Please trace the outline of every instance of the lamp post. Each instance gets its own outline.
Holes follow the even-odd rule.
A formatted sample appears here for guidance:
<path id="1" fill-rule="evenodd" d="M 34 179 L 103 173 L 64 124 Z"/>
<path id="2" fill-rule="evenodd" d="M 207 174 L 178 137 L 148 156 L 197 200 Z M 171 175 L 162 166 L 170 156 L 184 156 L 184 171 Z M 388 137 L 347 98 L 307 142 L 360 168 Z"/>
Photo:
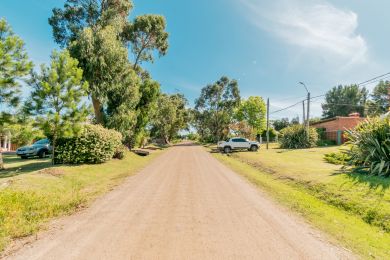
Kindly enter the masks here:
<path id="1" fill-rule="evenodd" d="M 299 84 L 303 85 L 305 89 L 307 92 L 307 109 L 306 122 L 306 126 L 307 138 L 309 142 L 310 137 L 310 133 L 309 129 L 310 125 L 309 121 L 310 119 L 310 93 L 307 87 L 304 82 L 299 82 Z"/>

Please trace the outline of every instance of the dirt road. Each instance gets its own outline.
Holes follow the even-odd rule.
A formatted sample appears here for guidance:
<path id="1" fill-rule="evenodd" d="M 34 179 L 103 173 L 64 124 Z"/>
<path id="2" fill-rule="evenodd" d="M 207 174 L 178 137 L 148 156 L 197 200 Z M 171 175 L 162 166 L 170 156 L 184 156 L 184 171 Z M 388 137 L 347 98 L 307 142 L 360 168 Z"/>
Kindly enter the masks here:
<path id="1" fill-rule="evenodd" d="M 197 146 L 184 145 L 172 148 L 137 175 L 128 179 L 124 184 L 97 201 L 88 209 L 73 216 L 65 218 L 57 224 L 61 227 L 44 234 L 35 242 L 25 247 L 14 255 L 10 259 L 138 259 L 349 259 L 354 257 L 349 253 L 328 243 L 313 229 L 296 217 L 281 208 L 239 176 L 220 163 L 201 147 Z"/>

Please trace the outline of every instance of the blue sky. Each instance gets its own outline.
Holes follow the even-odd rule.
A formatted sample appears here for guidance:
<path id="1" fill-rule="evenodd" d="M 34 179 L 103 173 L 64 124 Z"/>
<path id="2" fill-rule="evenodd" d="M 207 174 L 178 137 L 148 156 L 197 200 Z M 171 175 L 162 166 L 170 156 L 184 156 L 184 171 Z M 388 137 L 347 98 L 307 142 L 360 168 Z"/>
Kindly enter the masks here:
<path id="1" fill-rule="evenodd" d="M 386 0 L 369 1 L 365 0 L 267 0 L 168 0 L 162 1 L 134 0 L 135 7 L 132 16 L 148 13 L 162 14 L 166 17 L 168 25 L 170 48 L 167 56 L 157 59 L 154 64 L 144 64 L 154 78 L 160 82 L 164 91 L 170 93 L 179 91 L 185 94 L 191 103 L 199 94 L 201 88 L 225 75 L 238 80 L 243 98 L 256 94 L 271 100 L 271 111 L 298 102 L 306 93 L 303 87 L 298 85 L 299 80 L 305 82 L 314 96 L 325 93 L 328 89 L 338 84 L 358 83 L 384 73 L 390 72 L 390 53 L 388 49 L 390 38 L 390 26 L 386 10 L 390 10 L 390 1 Z M 65 0 L 0 0 L 0 17 L 5 17 L 18 35 L 24 39 L 29 55 L 36 65 L 48 62 L 51 51 L 58 47 L 52 39 L 52 33 L 47 21 L 53 7 L 62 7 Z M 300 105 L 286 111 L 272 115 L 272 118 L 290 117 L 302 114 Z M 312 116 L 321 116 L 321 99 L 316 99 L 313 104 Z M 368 85 L 369 90 L 374 86 Z"/>

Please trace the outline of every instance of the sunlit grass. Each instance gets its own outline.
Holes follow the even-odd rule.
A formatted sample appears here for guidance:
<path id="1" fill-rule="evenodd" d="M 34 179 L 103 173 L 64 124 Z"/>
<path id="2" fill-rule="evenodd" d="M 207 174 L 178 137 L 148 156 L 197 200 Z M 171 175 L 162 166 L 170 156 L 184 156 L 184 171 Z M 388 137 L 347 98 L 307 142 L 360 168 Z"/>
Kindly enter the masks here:
<path id="1" fill-rule="evenodd" d="M 342 171 L 340 166 L 330 164 L 325 162 L 323 158 L 325 153 L 337 151 L 340 147 L 332 147 L 297 150 L 281 150 L 274 146 L 269 150 L 263 149 L 256 153 L 248 152 L 234 153 L 230 156 L 213 153 L 216 157 L 260 187 L 266 190 L 281 202 L 302 214 L 316 226 L 327 232 L 344 245 L 365 257 L 375 256 L 381 259 L 390 259 L 390 193 L 389 188 L 390 180 L 382 178 L 369 176 L 349 171 Z"/>
<path id="2" fill-rule="evenodd" d="M 48 160 L 27 160 L 19 161 L 11 157 L 6 159 L 13 164 L 22 169 L 22 174 L 9 175 L 14 177 L 4 178 L 0 179 L 0 251 L 13 239 L 30 235 L 36 233 L 42 226 L 45 222 L 54 217 L 70 214 L 87 205 L 95 198 L 111 189 L 126 177 L 134 174 L 145 166 L 154 158 L 162 152 L 157 150 L 149 156 L 143 157 L 128 152 L 124 160 L 112 160 L 106 163 L 97 165 L 64 166 L 44 168 L 51 165 Z M 44 170 L 34 172 L 37 167 Z M 33 162 L 35 166 L 31 168 Z"/>

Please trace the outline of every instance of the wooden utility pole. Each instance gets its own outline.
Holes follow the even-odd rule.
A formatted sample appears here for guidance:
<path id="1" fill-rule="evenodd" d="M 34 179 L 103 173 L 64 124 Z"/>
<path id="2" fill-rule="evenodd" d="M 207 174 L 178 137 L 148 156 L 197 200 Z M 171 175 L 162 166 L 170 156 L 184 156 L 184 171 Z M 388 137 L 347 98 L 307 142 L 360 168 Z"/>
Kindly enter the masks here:
<path id="1" fill-rule="evenodd" d="M 303 125 L 307 124 L 306 123 L 306 119 L 305 121 L 306 115 L 305 117 L 306 112 L 305 107 L 305 101 L 302 101 L 303 109 L 302 126 Z"/>
<path id="2" fill-rule="evenodd" d="M 267 151 L 269 148 L 269 107 L 270 105 L 269 98 L 267 98 L 267 125 L 266 138 L 266 140 L 267 138 L 266 143 L 267 141 L 266 146 Z"/>

